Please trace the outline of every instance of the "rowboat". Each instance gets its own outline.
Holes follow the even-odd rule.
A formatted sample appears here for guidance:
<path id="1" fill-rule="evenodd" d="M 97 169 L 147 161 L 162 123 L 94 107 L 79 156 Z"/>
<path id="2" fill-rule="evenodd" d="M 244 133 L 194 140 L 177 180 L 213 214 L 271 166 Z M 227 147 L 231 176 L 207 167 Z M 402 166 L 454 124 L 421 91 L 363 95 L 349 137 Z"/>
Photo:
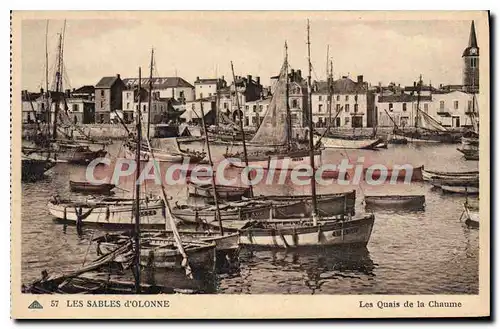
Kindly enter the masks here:
<path id="1" fill-rule="evenodd" d="M 470 227 L 473 228 L 479 228 L 479 209 L 471 206 L 466 202 L 464 204 L 464 212 L 462 215 L 462 217 L 465 213 L 465 224 Z"/>
<path id="2" fill-rule="evenodd" d="M 443 191 L 444 192 L 462 194 L 479 194 L 479 187 L 477 186 L 472 186 L 454 185 L 456 186 L 442 184 L 440 187 Z"/>
<path id="3" fill-rule="evenodd" d="M 73 192 L 87 193 L 92 194 L 104 194 L 108 195 L 112 193 L 111 190 L 117 187 L 113 184 L 105 183 L 98 183 L 94 184 L 89 182 L 83 181 L 74 181 L 70 180 L 69 182 L 70 186 L 70 190 Z"/>
<path id="4" fill-rule="evenodd" d="M 374 222 L 374 215 L 368 215 L 356 219 L 340 220 L 328 220 L 328 218 L 324 218 L 315 225 L 310 219 L 304 220 L 280 220 L 262 221 L 256 222 L 240 230 L 240 244 L 251 246 L 281 248 L 326 246 L 342 246 L 365 247 L 370 238 Z"/>
<path id="5" fill-rule="evenodd" d="M 94 150 L 96 151 L 90 149 L 89 145 L 85 145 L 80 143 L 70 142 L 64 142 L 60 141 L 54 144 L 54 156 L 56 162 L 65 162 L 75 164 L 89 164 L 92 160 L 105 157 L 107 155 L 107 151 L 104 149 Z"/>
<path id="6" fill-rule="evenodd" d="M 387 209 L 392 208 L 419 209 L 423 209 L 425 205 L 425 196 L 423 195 L 366 195 L 364 199 L 365 206 L 368 208 L 382 208 Z"/>
<path id="7" fill-rule="evenodd" d="M 374 180 L 379 180 L 384 173 L 387 180 L 404 181 L 407 179 L 407 175 L 409 176 L 408 179 L 413 182 L 416 181 L 423 181 L 423 165 L 418 167 L 409 168 L 403 167 L 400 169 L 388 168 L 383 173 L 381 169 L 363 168 L 365 180 L 368 176 L 369 177 Z"/>
<path id="8" fill-rule="evenodd" d="M 456 178 L 471 179 L 479 179 L 479 171 L 475 171 L 455 172 L 448 172 L 436 171 L 426 170 L 422 168 L 422 174 L 424 181 L 428 181 L 436 179 L 452 179 Z"/>
<path id="9" fill-rule="evenodd" d="M 21 177 L 22 181 L 36 181 L 44 177 L 45 172 L 54 167 L 56 163 L 49 159 L 35 159 L 26 157 L 22 157 L 22 164 Z"/>
<path id="10" fill-rule="evenodd" d="M 375 139 L 363 139 L 359 140 L 353 139 L 347 139 L 333 138 L 326 136 L 321 137 L 316 135 L 313 140 L 314 140 L 315 145 L 319 145 L 320 142 L 324 148 L 343 149 L 373 149 L 385 142 L 381 138 Z"/>
<path id="11" fill-rule="evenodd" d="M 268 218 L 271 205 L 268 203 L 245 202 L 240 204 L 228 204 L 220 205 L 221 221 L 232 220 L 240 220 L 261 219 Z M 205 224 L 209 224 L 213 222 L 217 222 L 216 215 L 216 207 L 211 205 L 200 206 L 186 205 L 177 205 L 172 208 L 172 215 L 176 218 L 186 223 Z"/>
<path id="12" fill-rule="evenodd" d="M 184 161 L 184 159 L 188 159 L 190 163 L 200 163 L 205 157 L 205 153 L 196 151 L 185 150 L 181 150 L 178 142 L 176 138 L 163 138 L 161 139 L 153 139 L 151 142 L 151 148 L 148 144 L 141 145 L 140 156 L 140 161 L 148 161 L 153 159 L 153 154 L 155 160 L 159 162 L 166 162 L 179 163 Z M 126 159 L 135 159 L 136 146 L 132 143 L 126 143 L 124 147 L 124 154 Z"/>
<path id="13" fill-rule="evenodd" d="M 297 167 L 304 167 L 304 165 L 310 165 L 309 150 L 298 150 L 294 151 L 278 153 L 272 151 L 266 152 L 261 152 L 254 154 L 248 154 L 248 166 L 240 154 L 224 154 L 225 158 L 228 160 L 230 165 L 237 168 L 256 168 L 280 170 L 292 170 Z M 315 167 L 319 167 L 321 162 L 321 150 L 315 151 L 314 159 Z"/>
<path id="14" fill-rule="evenodd" d="M 132 199 L 107 198 L 98 199 L 94 200 L 90 199 L 84 202 L 61 199 L 57 197 L 53 197 L 48 203 L 48 209 L 50 214 L 54 217 L 54 221 L 61 223 L 78 225 L 82 224 L 103 226 L 111 228 L 125 228 L 134 226 L 134 205 Z M 154 198 L 150 199 L 140 199 L 140 207 L 141 227 L 154 229 L 155 228 L 165 228 L 165 206 L 163 200 L 159 198 Z"/>
<path id="15" fill-rule="evenodd" d="M 250 197 L 250 187 L 245 187 L 226 185 L 217 184 L 216 187 L 218 199 L 234 201 L 235 200 L 241 200 L 242 197 Z M 191 196 L 207 198 L 214 198 L 214 190 L 212 184 L 208 183 L 195 183 L 190 180 L 187 183 L 188 192 Z"/>
<path id="16" fill-rule="evenodd" d="M 476 148 L 472 148 L 468 149 L 464 148 L 457 148 L 458 151 L 463 154 L 465 159 L 468 160 L 479 160 L 479 150 Z"/>

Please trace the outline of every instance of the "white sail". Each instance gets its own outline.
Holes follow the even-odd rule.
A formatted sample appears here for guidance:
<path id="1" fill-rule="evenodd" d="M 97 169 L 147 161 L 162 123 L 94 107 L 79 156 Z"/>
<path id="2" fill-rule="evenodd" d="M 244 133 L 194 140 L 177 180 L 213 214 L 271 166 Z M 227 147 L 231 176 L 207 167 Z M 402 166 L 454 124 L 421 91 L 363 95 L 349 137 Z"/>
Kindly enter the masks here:
<path id="1" fill-rule="evenodd" d="M 419 109 L 418 109 L 420 121 L 419 119 L 419 126 L 422 128 L 430 130 L 443 131 L 443 132 L 448 130 L 444 127 L 436 120 L 423 111 Z"/>

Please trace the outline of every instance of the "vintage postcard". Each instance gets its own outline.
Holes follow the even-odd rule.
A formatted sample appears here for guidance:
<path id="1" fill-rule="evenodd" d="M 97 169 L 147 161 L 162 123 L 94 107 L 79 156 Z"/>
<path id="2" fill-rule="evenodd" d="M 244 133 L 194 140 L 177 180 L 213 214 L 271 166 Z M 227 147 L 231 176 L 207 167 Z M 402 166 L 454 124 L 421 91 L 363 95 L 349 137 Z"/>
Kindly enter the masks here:
<path id="1" fill-rule="evenodd" d="M 490 144 L 489 13 L 485 11 L 380 12 L 292 11 L 131 12 L 123 11 L 13 11 L 11 20 L 12 106 L 12 178 L 11 261 L 12 317 L 19 319 L 73 318 L 329 318 L 488 317 L 490 313 Z"/>

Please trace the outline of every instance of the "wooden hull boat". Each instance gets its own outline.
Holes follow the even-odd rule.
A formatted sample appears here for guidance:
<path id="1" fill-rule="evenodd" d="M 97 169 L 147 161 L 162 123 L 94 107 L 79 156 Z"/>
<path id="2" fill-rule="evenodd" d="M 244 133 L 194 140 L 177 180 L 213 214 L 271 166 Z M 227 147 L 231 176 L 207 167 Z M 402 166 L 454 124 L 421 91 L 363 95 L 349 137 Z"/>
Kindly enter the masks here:
<path id="1" fill-rule="evenodd" d="M 378 196 L 374 195 L 370 196 L 366 195 L 364 199 L 365 205 L 368 208 L 398 209 L 423 209 L 425 206 L 425 195 L 382 195 Z"/>
<path id="2" fill-rule="evenodd" d="M 478 146 L 479 144 L 479 138 L 477 137 L 462 137 L 461 142 L 463 147 L 464 146 Z"/>
<path id="3" fill-rule="evenodd" d="M 229 200 L 231 201 L 240 200 L 244 197 L 250 197 L 250 188 L 248 187 L 233 186 L 227 185 L 216 185 L 217 194 L 218 198 L 222 200 Z M 195 183 L 189 180 L 187 183 L 188 192 L 190 196 L 200 197 L 214 199 L 214 190 L 211 183 Z"/>
<path id="4" fill-rule="evenodd" d="M 342 220 L 320 220 L 317 225 L 313 225 L 311 218 L 304 221 L 295 220 L 287 221 L 272 221 L 252 223 L 250 227 L 244 228 L 240 230 L 240 244 L 244 245 L 262 247 L 280 248 L 303 247 L 334 246 L 351 246 L 362 247 L 366 246 L 370 238 L 375 218 L 372 214 L 358 219 Z"/>
<path id="5" fill-rule="evenodd" d="M 22 164 L 21 177 L 22 181 L 36 181 L 42 179 L 44 176 L 46 171 L 50 169 L 55 166 L 55 162 L 49 159 L 40 159 L 22 158 Z"/>
<path id="6" fill-rule="evenodd" d="M 446 172 L 426 170 L 422 168 L 422 175 L 424 180 L 427 181 L 438 179 L 446 180 L 447 179 L 456 179 L 454 178 L 463 179 L 474 179 L 478 180 L 479 178 L 479 171 L 454 172 Z"/>
<path id="7" fill-rule="evenodd" d="M 448 193 L 467 194 L 479 194 L 479 187 L 475 186 L 468 186 L 454 185 L 456 186 L 442 184 L 440 187 L 443 191 L 444 192 Z"/>
<path id="8" fill-rule="evenodd" d="M 176 218 L 186 223 L 205 224 L 209 224 L 213 222 L 217 223 L 215 206 L 196 207 L 196 206 L 183 205 L 172 208 L 172 215 Z M 271 205 L 263 203 L 260 204 L 252 203 L 247 206 L 223 207 L 220 211 L 222 221 L 231 220 L 240 220 L 263 219 L 268 218 Z"/>
<path id="9" fill-rule="evenodd" d="M 292 170 L 297 167 L 302 167 L 305 165 L 311 165 L 309 154 L 309 150 L 302 150 L 300 151 L 293 151 L 286 153 L 282 153 L 268 152 L 262 155 L 249 155 L 248 158 L 248 167 L 253 168 L 271 169 L 280 170 Z M 242 168 L 246 168 L 247 166 L 241 155 L 228 155 L 225 156 L 233 167 Z M 314 157 L 315 167 L 321 166 L 321 151 L 319 150 L 315 152 Z"/>
<path id="10" fill-rule="evenodd" d="M 479 185 L 479 181 L 478 178 L 453 178 L 441 179 L 435 178 L 437 179 L 431 179 L 429 182 L 435 187 L 440 187 L 444 185 L 450 187 L 454 186 L 459 187 L 476 187 L 476 189 Z"/>
<path id="11" fill-rule="evenodd" d="M 155 140 L 157 145 L 165 147 L 167 149 L 151 146 L 151 151 L 148 144 L 141 145 L 140 158 L 141 161 L 149 161 L 153 159 L 153 154 L 156 161 L 161 162 L 182 163 L 186 158 L 191 163 L 200 163 L 205 157 L 205 152 L 189 151 L 180 150 L 177 140 L 178 139 L 169 138 L 165 139 L 159 139 Z M 124 147 L 124 154 L 126 159 L 135 159 L 136 157 L 135 144 L 131 143 L 127 143 Z"/>
<path id="12" fill-rule="evenodd" d="M 356 190 L 342 193 L 317 194 L 317 204 L 320 211 L 325 214 L 335 215 L 344 214 L 348 214 L 355 215 L 355 210 Z M 253 199 L 260 200 L 268 200 L 278 202 L 292 202 L 301 201 L 303 205 L 306 203 L 310 205 L 312 201 L 312 195 L 293 195 L 289 196 L 277 195 L 266 195 L 264 196 L 258 196 Z M 304 217 L 311 214 L 304 211 L 301 211 L 296 208 L 291 211 L 293 216 L 296 216 L 302 213 Z"/>
<path id="13" fill-rule="evenodd" d="M 314 142 L 316 146 L 319 141 L 324 148 L 343 149 L 375 149 L 379 145 L 383 144 L 385 142 L 381 139 L 370 139 L 354 140 L 356 139 L 351 140 L 347 139 L 333 138 L 325 136 L 321 137 L 322 136 L 314 136 Z"/>
<path id="14" fill-rule="evenodd" d="M 473 149 L 457 148 L 458 151 L 463 154 L 465 159 L 468 160 L 479 160 L 479 150 L 477 149 Z"/>
<path id="15" fill-rule="evenodd" d="M 442 131 L 434 131 L 422 129 L 418 129 L 406 130 L 396 129 L 394 136 L 397 138 L 407 138 L 408 142 L 417 143 L 435 143 L 439 142 L 444 143 L 459 143 L 461 139 L 463 134 L 462 132 Z"/>
<path id="16" fill-rule="evenodd" d="M 468 227 L 475 228 L 479 228 L 479 209 L 472 207 L 466 203 L 464 205 L 464 212 L 462 216 L 465 215 L 465 223 Z"/>
<path id="17" fill-rule="evenodd" d="M 89 164 L 92 160 L 105 157 L 107 154 L 106 150 L 102 149 L 95 151 L 90 149 L 88 145 L 83 145 L 75 143 L 57 143 L 55 147 L 54 155 L 56 162 L 65 162 L 75 164 Z"/>
<path id="18" fill-rule="evenodd" d="M 113 192 L 110 191 L 116 187 L 114 184 L 102 183 L 94 184 L 84 181 L 75 181 L 69 180 L 70 188 L 71 192 L 76 192 L 92 194 L 102 194 L 109 195 Z"/>
<path id="19" fill-rule="evenodd" d="M 422 171 L 424 166 L 418 166 L 420 167 L 415 167 L 410 170 L 403 168 L 400 170 L 391 169 L 387 169 L 385 173 L 387 180 L 393 180 L 403 182 L 401 181 L 406 181 L 408 174 L 408 180 L 412 182 L 421 181 L 423 180 L 423 175 Z M 381 170 L 377 169 L 373 170 L 365 167 L 364 172 L 364 177 L 370 177 L 374 180 L 380 179 L 383 174 Z"/>
<path id="20" fill-rule="evenodd" d="M 120 229 L 134 226 L 134 221 L 133 200 L 112 198 L 93 201 L 89 200 L 86 202 L 77 202 L 69 200 L 60 200 L 55 198 L 48 203 L 49 213 L 53 216 L 55 221 L 60 223 L 80 225 L 95 225 Z M 141 227 L 146 228 L 165 228 L 165 206 L 163 200 L 159 199 L 154 199 L 148 200 L 142 199 L 140 205 Z"/>

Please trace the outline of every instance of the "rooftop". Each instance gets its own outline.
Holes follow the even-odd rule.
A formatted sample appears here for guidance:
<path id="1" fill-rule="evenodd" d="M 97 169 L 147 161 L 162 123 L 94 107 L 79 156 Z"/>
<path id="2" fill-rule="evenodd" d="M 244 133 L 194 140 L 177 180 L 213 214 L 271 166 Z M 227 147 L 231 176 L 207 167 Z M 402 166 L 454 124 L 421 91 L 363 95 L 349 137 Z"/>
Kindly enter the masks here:
<path id="1" fill-rule="evenodd" d="M 158 77 L 152 79 L 153 89 L 164 89 L 180 87 L 191 88 L 195 87 L 181 77 Z M 126 86 L 130 88 L 131 87 L 138 85 L 140 79 L 136 78 L 126 78 L 122 80 Z M 145 87 L 149 86 L 150 78 L 141 78 L 141 85 Z"/>

